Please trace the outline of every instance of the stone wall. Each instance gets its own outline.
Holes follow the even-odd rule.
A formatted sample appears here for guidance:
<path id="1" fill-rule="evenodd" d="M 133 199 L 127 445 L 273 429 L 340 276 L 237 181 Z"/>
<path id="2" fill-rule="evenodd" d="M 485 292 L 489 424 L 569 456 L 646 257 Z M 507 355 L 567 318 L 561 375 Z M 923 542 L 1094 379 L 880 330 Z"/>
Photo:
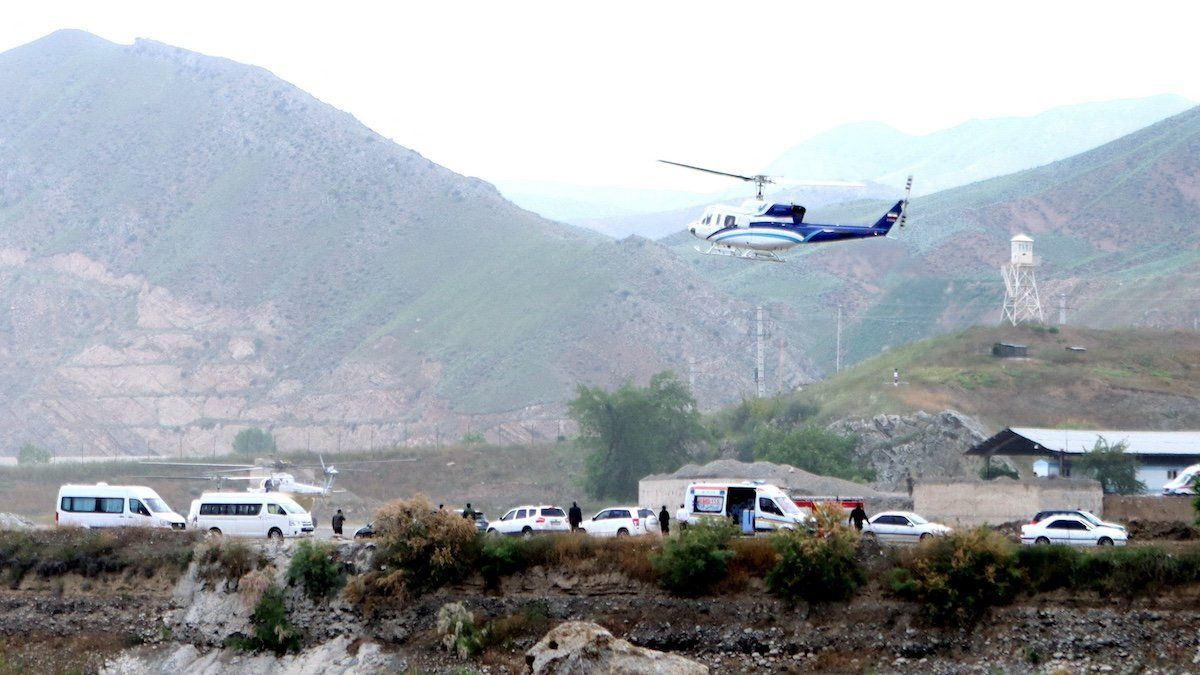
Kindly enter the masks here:
<path id="1" fill-rule="evenodd" d="M 931 520 L 953 526 L 995 525 L 1016 521 L 1028 521 L 1037 511 L 1060 508 L 1082 509 L 1101 514 L 1103 510 L 1103 494 L 1099 483 L 1092 480 L 1055 478 L 1016 481 L 1006 477 L 988 481 L 967 479 L 955 481 L 920 481 L 914 486 L 914 511 Z"/>

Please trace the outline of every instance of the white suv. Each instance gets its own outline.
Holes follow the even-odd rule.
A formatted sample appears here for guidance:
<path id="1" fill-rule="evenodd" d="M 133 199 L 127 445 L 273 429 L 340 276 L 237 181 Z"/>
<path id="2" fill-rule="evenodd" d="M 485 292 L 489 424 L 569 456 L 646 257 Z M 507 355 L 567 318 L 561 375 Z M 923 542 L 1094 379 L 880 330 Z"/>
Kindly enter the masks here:
<path id="1" fill-rule="evenodd" d="M 560 531 L 565 531 L 569 530 L 565 511 L 557 506 L 547 505 L 536 506 L 528 505 L 514 508 L 505 513 L 498 521 L 492 521 L 486 531 L 490 534 L 529 535 L 539 532 Z"/>
<path id="2" fill-rule="evenodd" d="M 661 533 L 658 519 L 650 508 L 622 506 L 602 510 L 590 519 L 582 523 L 581 527 L 586 533 L 596 536 L 615 536 L 619 537 Z"/>

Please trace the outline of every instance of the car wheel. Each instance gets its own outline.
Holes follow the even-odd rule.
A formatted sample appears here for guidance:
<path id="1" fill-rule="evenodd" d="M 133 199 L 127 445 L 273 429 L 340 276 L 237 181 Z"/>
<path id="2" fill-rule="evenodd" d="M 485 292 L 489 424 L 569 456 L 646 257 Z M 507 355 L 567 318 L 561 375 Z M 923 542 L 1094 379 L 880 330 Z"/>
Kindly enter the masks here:
<path id="1" fill-rule="evenodd" d="M 920 541 L 924 541 L 932 537 L 933 536 L 929 533 L 924 533 L 920 535 Z"/>
<path id="2" fill-rule="evenodd" d="M 1039 537 L 1035 540 L 1035 544 L 1046 545 L 1050 544 L 1050 540 L 1046 537 Z"/>
<path id="3" fill-rule="evenodd" d="M 222 531 L 215 527 L 208 529 L 207 536 L 211 538 L 214 537 L 218 537 L 222 536 Z"/>
<path id="4" fill-rule="evenodd" d="M 494 528 L 489 528 L 486 532 L 487 535 L 494 536 L 498 536 L 498 531 Z"/>
<path id="5" fill-rule="evenodd" d="M 1099 539 L 1098 544 L 1100 546 L 1113 546 L 1114 544 L 1113 540 L 1107 537 L 1103 537 Z"/>
<path id="6" fill-rule="evenodd" d="M 873 540 L 876 539 L 876 534 L 873 532 L 867 531 L 862 533 L 862 537 Z"/>
<path id="7" fill-rule="evenodd" d="M 625 528 L 620 528 L 616 534 L 617 537 L 628 537 L 629 535 L 629 531 Z"/>
<path id="8" fill-rule="evenodd" d="M 283 540 L 283 535 L 282 531 L 278 528 L 271 528 L 267 535 L 268 539 L 273 541 L 280 542 Z"/>
<path id="9" fill-rule="evenodd" d="M 523 528 L 521 533 L 524 538 L 530 538 L 533 534 L 533 529 L 528 526 Z"/>

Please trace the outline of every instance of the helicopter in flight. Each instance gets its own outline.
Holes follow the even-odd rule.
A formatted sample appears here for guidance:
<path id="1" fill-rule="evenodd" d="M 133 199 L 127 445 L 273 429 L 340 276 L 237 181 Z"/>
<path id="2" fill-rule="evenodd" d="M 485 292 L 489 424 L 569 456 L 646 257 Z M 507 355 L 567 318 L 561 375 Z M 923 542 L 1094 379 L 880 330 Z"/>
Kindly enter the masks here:
<path id="1" fill-rule="evenodd" d="M 756 187 L 756 197 L 738 206 L 728 205 L 708 206 L 700 217 L 686 226 L 689 233 L 708 244 L 695 247 L 698 252 L 710 255 L 722 255 L 757 261 L 785 262 L 776 253 L 803 244 L 823 243 L 886 236 L 894 225 L 904 228 L 913 176 L 908 177 L 904 197 L 872 225 L 821 224 L 804 222 L 806 207 L 796 204 L 764 201 L 763 186 L 778 182 L 775 178 L 765 175 L 739 175 L 660 159 L 664 163 L 754 183 Z M 791 184 L 818 187 L 865 187 L 860 183 L 833 181 L 786 181 Z"/>

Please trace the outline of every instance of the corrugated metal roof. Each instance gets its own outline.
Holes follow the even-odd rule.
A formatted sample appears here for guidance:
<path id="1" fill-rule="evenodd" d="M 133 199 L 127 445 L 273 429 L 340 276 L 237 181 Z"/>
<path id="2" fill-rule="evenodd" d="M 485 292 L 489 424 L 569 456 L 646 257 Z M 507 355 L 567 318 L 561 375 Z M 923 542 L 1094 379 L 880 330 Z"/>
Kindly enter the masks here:
<path id="1" fill-rule="evenodd" d="M 1085 430 L 1072 430 L 1011 427 L 1012 432 L 1049 450 L 1071 454 L 1081 454 L 1092 450 L 1100 438 L 1104 438 L 1110 445 L 1127 442 L 1127 452 L 1140 455 L 1200 455 L 1200 431 L 1165 432 L 1161 431 Z"/>

